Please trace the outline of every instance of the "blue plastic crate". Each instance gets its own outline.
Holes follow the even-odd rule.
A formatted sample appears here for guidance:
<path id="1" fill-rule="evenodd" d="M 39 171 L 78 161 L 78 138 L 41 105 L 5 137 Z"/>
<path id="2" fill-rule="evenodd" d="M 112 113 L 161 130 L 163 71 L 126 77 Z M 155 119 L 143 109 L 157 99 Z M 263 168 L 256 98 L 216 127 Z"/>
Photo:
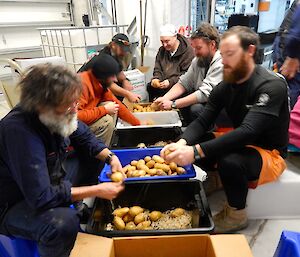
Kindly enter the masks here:
<path id="1" fill-rule="evenodd" d="M 37 257 L 41 256 L 38 253 L 37 246 L 36 242 L 19 238 L 9 237 L 2 235 L 0 235 L 0 256 L 3 257 Z"/>
<path id="2" fill-rule="evenodd" d="M 300 233 L 296 232 L 288 231 L 283 231 L 278 245 L 274 255 L 273 257 L 300 257 Z"/>
<path id="3" fill-rule="evenodd" d="M 143 159 L 144 157 L 148 156 L 159 155 L 162 148 L 147 148 L 143 149 L 128 149 L 116 150 L 112 150 L 118 157 L 119 158 L 122 165 L 123 166 L 127 165 L 128 164 L 133 160 Z M 131 181 L 152 180 L 168 180 L 187 179 L 192 178 L 196 176 L 195 168 L 191 165 L 187 165 L 189 166 L 184 166 L 186 173 L 182 175 L 166 176 L 144 177 L 128 178 L 124 181 Z M 111 179 L 106 175 L 111 172 L 111 169 L 110 165 L 105 165 L 99 177 L 99 181 L 102 182 L 111 182 Z"/>

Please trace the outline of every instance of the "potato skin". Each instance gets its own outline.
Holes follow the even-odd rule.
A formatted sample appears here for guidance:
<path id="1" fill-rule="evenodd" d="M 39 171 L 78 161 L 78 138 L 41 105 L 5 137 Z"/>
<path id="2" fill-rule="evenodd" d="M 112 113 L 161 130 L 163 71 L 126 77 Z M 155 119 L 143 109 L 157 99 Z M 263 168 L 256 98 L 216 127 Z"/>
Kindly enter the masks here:
<path id="1" fill-rule="evenodd" d="M 125 228 L 125 224 L 123 220 L 121 220 L 123 219 L 117 216 L 115 216 L 113 222 L 115 226 L 118 230 L 124 230 Z"/>
<path id="2" fill-rule="evenodd" d="M 152 211 L 149 215 L 150 220 L 155 222 L 156 221 L 160 219 L 162 215 L 162 213 L 158 211 Z"/>
<path id="3" fill-rule="evenodd" d="M 146 156 L 144 159 L 144 160 L 146 163 L 152 160 L 153 159 L 149 156 Z"/>
<path id="4" fill-rule="evenodd" d="M 141 214 L 136 215 L 134 219 L 135 224 L 137 225 L 142 222 L 146 220 L 146 215 L 143 213 L 139 213 Z"/>
<path id="5" fill-rule="evenodd" d="M 120 208 L 116 209 L 113 211 L 113 215 L 120 217 L 122 217 L 128 213 L 129 212 L 129 208 L 127 207 L 123 207 L 125 208 Z"/>
<path id="6" fill-rule="evenodd" d="M 129 211 L 129 216 L 130 214 L 133 218 L 134 217 L 139 214 L 143 212 L 145 210 L 139 206 L 134 206 L 130 208 Z"/>
<path id="7" fill-rule="evenodd" d="M 157 163 L 161 163 L 161 164 L 165 162 L 163 158 L 158 155 L 153 155 L 152 159 Z"/>

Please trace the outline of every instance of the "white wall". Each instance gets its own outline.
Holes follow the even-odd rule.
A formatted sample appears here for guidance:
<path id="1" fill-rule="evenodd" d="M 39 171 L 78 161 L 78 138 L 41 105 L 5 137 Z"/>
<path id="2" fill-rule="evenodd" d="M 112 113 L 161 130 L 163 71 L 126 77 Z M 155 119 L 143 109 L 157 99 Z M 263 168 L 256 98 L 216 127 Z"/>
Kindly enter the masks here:
<path id="1" fill-rule="evenodd" d="M 73 0 L 73 8 L 74 22 L 75 26 L 80 26 L 78 27 L 84 26 L 82 19 L 82 15 L 87 14 L 89 14 L 88 7 L 88 5 L 87 0 Z"/>

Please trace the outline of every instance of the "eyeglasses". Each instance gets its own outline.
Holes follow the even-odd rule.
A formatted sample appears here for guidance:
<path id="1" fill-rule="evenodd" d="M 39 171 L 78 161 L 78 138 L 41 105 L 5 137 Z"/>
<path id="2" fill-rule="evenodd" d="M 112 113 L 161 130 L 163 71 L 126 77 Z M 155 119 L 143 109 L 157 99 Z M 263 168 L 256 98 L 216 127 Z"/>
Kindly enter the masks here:
<path id="1" fill-rule="evenodd" d="M 79 102 L 78 101 L 74 101 L 71 105 L 67 107 L 67 109 L 62 110 L 64 108 L 60 108 L 62 109 L 60 110 L 56 109 L 55 112 L 56 114 L 61 115 L 67 115 L 71 113 L 72 111 L 77 109 L 79 105 Z"/>
<path id="2" fill-rule="evenodd" d="M 130 42 L 126 40 L 118 39 L 114 39 L 115 43 L 117 41 L 122 43 L 122 44 L 126 46 L 130 46 Z"/>

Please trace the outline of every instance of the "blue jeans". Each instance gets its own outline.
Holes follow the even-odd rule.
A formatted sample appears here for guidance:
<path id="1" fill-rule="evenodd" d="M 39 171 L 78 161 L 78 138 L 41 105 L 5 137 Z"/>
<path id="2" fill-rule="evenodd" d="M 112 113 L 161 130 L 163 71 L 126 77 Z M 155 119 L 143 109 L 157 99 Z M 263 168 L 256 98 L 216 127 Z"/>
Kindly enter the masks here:
<path id="1" fill-rule="evenodd" d="M 0 234 L 36 241 L 38 246 L 40 257 L 65 257 L 69 256 L 75 242 L 79 226 L 80 220 L 78 210 L 69 208 L 69 202 L 62 206 L 40 211 L 32 209 L 25 201 L 22 201 L 9 208 L 9 209 L 4 216 L 2 222 L 0 221 Z M 75 154 L 64 162 L 63 166 L 66 171 L 66 179 L 70 181 L 75 186 L 94 184 L 97 183 L 97 178 L 102 168 L 100 161 L 95 159 L 91 160 L 83 159 L 79 160 Z"/>

